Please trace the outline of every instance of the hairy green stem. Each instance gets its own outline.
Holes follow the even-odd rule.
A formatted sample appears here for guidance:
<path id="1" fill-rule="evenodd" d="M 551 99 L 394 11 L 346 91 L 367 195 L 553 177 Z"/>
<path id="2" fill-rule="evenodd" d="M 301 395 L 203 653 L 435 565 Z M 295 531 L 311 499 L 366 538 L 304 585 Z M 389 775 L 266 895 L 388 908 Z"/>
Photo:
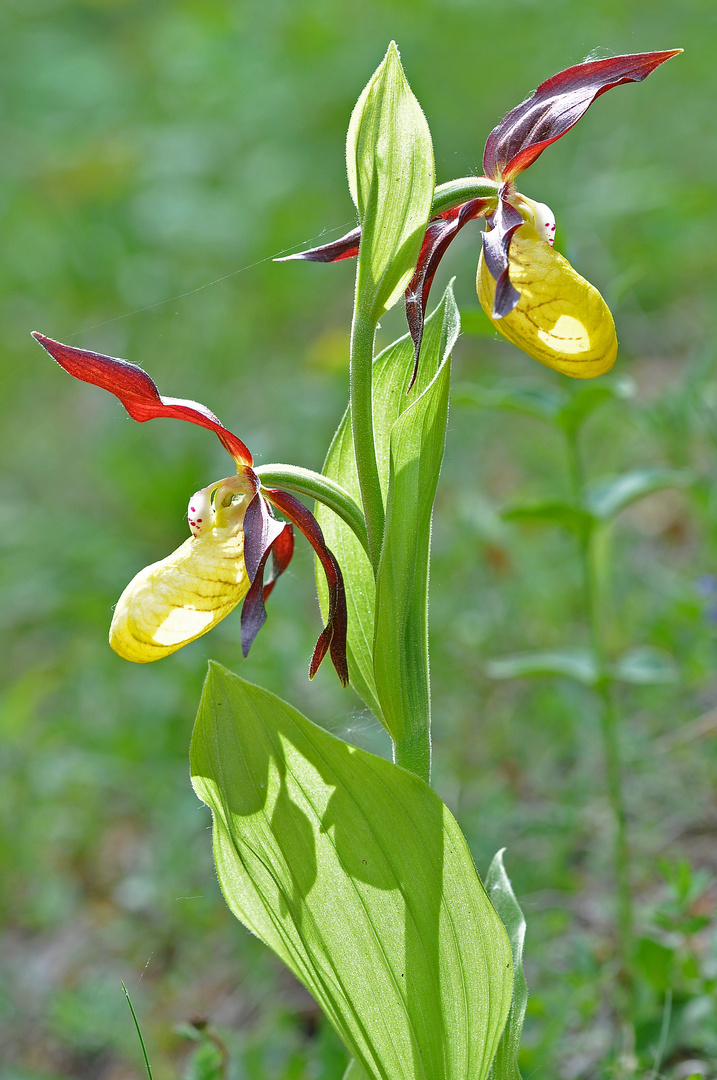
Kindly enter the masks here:
<path id="1" fill-rule="evenodd" d="M 354 500 L 336 481 L 310 470 L 293 465 L 273 463 L 258 467 L 254 470 L 264 486 L 270 487 L 274 486 L 295 492 L 322 503 L 338 515 L 350 527 L 361 543 L 365 551 L 369 554 L 368 536 L 364 519 L 361 510 Z"/>
<path id="2" fill-rule="evenodd" d="M 373 417 L 372 379 L 373 355 L 376 323 L 370 314 L 366 314 L 357 307 L 354 312 L 351 333 L 350 366 L 350 405 L 353 442 L 359 482 L 368 537 L 369 554 L 375 575 L 377 571 L 383 539 L 385 512 L 376 456 Z"/>
<path id="3" fill-rule="evenodd" d="M 499 184 L 485 177 L 467 177 L 458 179 L 439 185 L 435 188 L 431 211 L 431 218 L 476 198 L 496 199 L 498 194 Z"/>
<path id="4" fill-rule="evenodd" d="M 614 831 L 613 863 L 616 897 L 616 940 L 621 988 L 624 1054 L 631 1057 L 634 1040 L 633 912 L 627 825 L 619 732 L 620 716 L 615 697 L 615 687 L 609 665 L 604 633 L 600 581 L 596 555 L 597 526 L 593 524 L 580 531 L 580 543 L 584 596 L 593 652 L 598 666 L 598 680 L 596 689 L 600 702 L 600 719 L 606 775 L 607 792 L 612 814 Z M 569 449 L 571 476 L 575 501 L 578 506 L 583 506 L 584 478 L 576 433 L 566 432 Z"/>
<path id="5" fill-rule="evenodd" d="M 430 783 L 431 765 L 431 745 L 430 730 L 427 725 L 419 732 L 415 733 L 409 738 L 402 740 L 398 739 L 394 741 L 394 762 L 398 765 L 417 775 L 427 783 Z"/>
<path id="6" fill-rule="evenodd" d="M 377 572 L 383 538 L 385 512 L 376 459 L 372 404 L 372 376 L 373 354 L 377 320 L 372 313 L 356 304 L 351 333 L 350 366 L 350 402 L 353 440 L 368 540 L 368 549 L 374 572 Z M 467 177 L 450 181 L 435 188 L 430 215 L 435 216 L 476 198 L 497 198 L 499 184 L 485 177 Z"/>

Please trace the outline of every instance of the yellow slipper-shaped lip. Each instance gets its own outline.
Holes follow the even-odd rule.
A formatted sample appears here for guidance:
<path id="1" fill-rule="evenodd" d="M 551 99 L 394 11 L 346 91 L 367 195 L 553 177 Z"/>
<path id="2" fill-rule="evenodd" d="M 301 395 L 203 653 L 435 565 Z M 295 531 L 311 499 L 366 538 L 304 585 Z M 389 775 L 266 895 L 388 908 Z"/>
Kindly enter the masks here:
<path id="1" fill-rule="evenodd" d="M 590 378 L 606 373 L 613 365 L 617 355 L 617 342 L 614 321 L 608 307 L 598 290 L 587 281 L 528 223 L 517 228 L 510 245 L 509 264 L 510 281 L 520 294 L 518 305 L 500 320 L 492 316 L 495 288 L 495 282 L 481 253 L 477 281 L 478 298 L 484 310 L 499 332 L 511 342 L 544 365 L 575 378 Z"/>

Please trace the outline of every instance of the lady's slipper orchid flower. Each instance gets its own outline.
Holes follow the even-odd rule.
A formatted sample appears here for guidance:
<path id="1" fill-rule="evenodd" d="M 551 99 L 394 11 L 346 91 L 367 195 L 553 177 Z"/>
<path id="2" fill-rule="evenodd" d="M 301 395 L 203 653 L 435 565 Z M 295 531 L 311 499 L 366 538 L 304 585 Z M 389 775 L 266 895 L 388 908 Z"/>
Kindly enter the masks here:
<path id="1" fill-rule="evenodd" d="M 282 490 L 262 487 L 248 448 L 204 406 L 194 401 L 162 397 L 146 371 L 128 361 L 64 345 L 38 333 L 32 334 L 64 370 L 80 380 L 100 386 L 117 396 L 131 417 L 140 422 L 159 417 L 179 418 L 214 431 L 236 464 L 236 475 L 222 479 L 195 493 L 189 501 L 188 520 L 191 536 L 170 556 L 145 568 L 130 582 L 117 603 L 110 631 L 110 645 L 121 657 L 142 664 L 168 655 L 207 632 L 242 601 L 241 636 L 245 656 L 266 618 L 265 603 L 278 577 L 286 569 L 293 554 L 293 525 L 275 518 L 272 504 L 300 528 L 314 549 L 326 574 L 329 591 L 328 620 L 314 650 L 309 673 L 312 678 L 328 651 L 342 684 L 348 683 L 346 656 L 346 601 L 341 570 L 312 514 L 297 498 Z M 267 582 L 264 578 L 270 555 L 273 569 Z"/>
<path id="2" fill-rule="evenodd" d="M 406 291 L 407 319 L 418 361 L 428 294 L 438 265 L 450 242 L 470 219 L 486 217 L 488 227 L 484 234 L 477 283 L 479 301 L 496 328 L 510 341 L 543 364 L 573 377 L 590 379 L 611 369 L 618 350 L 613 317 L 599 292 L 573 269 L 566 259 L 554 250 L 555 219 L 549 208 L 522 195 L 515 188 L 515 178 L 536 160 L 545 148 L 568 132 L 600 95 L 619 84 L 643 81 L 656 67 L 683 50 L 678 49 L 591 60 L 566 69 L 541 84 L 532 95 L 506 115 L 488 137 L 483 156 L 484 180 L 495 187 L 496 197 L 475 198 L 437 214 L 428 225 L 414 276 Z M 358 254 L 361 232 L 359 227 L 335 242 L 287 257 L 329 263 Z"/>

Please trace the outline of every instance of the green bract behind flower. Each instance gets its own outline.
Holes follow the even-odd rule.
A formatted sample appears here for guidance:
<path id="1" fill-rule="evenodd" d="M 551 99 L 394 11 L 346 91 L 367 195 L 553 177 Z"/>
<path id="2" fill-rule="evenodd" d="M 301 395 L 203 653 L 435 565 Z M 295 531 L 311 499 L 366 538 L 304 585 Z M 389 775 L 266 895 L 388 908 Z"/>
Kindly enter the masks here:
<path id="1" fill-rule="evenodd" d="M 413 275 L 430 213 L 435 182 L 432 143 L 427 121 L 406 80 L 395 44 L 391 43 L 382 62 L 362 93 L 353 111 L 348 131 L 346 152 L 349 186 L 362 223 L 362 237 L 357 284 L 357 299 L 360 306 L 376 318 L 399 299 Z"/>

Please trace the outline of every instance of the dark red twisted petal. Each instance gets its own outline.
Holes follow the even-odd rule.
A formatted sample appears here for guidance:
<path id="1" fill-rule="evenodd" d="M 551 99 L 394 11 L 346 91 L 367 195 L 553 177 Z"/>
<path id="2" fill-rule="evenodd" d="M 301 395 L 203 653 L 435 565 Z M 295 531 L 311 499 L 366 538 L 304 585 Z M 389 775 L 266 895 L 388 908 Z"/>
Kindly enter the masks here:
<path id="1" fill-rule="evenodd" d="M 266 497 L 300 529 L 315 551 L 322 565 L 327 581 L 329 593 L 329 608 L 326 626 L 319 637 L 310 664 L 309 677 L 313 678 L 328 651 L 342 685 L 347 686 L 349 679 L 346 652 L 347 620 L 346 599 L 342 573 L 336 558 L 327 546 L 321 529 L 312 513 L 294 496 L 281 490 L 263 488 Z"/>
<path id="2" fill-rule="evenodd" d="M 328 263 L 354 257 L 358 254 L 361 231 L 360 226 L 352 230 L 344 236 L 327 244 L 272 260 L 276 262 L 280 262 L 296 260 L 301 260 Z"/>
<path id="3" fill-rule="evenodd" d="M 142 368 L 125 360 L 65 345 L 34 331 L 33 336 L 63 369 L 77 379 L 103 388 L 117 397 L 134 420 L 141 422 L 160 417 L 182 419 L 215 432 L 228 453 L 241 465 L 252 465 L 252 457 L 248 449 L 240 439 L 225 428 L 214 414 L 202 404 L 194 401 L 161 396 L 154 382 Z"/>
<path id="4" fill-rule="evenodd" d="M 427 303 L 432 283 L 441 260 L 451 242 L 467 222 L 483 215 L 491 204 L 491 200 L 479 198 L 467 202 L 442 214 L 428 223 L 414 274 L 405 293 L 406 316 L 414 347 L 415 363 L 409 389 L 413 386 L 417 374 Z"/>
<path id="5" fill-rule="evenodd" d="M 283 528 L 284 522 L 277 521 L 270 507 L 258 492 L 257 486 L 257 494 L 251 499 L 245 513 L 243 522 L 244 540 L 244 558 L 247 575 L 250 581 L 254 582 L 259 566 Z"/>
<path id="6" fill-rule="evenodd" d="M 259 631 L 266 621 L 265 603 L 277 579 L 289 564 L 293 551 L 293 534 L 291 525 L 276 520 L 269 506 L 258 493 L 248 505 L 244 518 L 244 554 L 246 570 L 251 584 L 243 603 L 241 617 L 241 631 L 242 653 L 246 657 Z M 273 572 L 270 581 L 264 585 L 264 573 L 270 553 L 273 557 Z"/>
<path id="7" fill-rule="evenodd" d="M 511 180 L 533 163 L 546 147 L 567 133 L 584 114 L 595 99 L 613 87 L 630 82 L 640 82 L 661 64 L 683 50 L 675 50 L 630 54 L 590 61 L 573 66 L 558 73 L 538 86 L 532 95 L 508 113 L 490 134 L 485 145 L 483 164 L 486 175 L 497 180 Z"/>
<path id="8" fill-rule="evenodd" d="M 284 528 L 271 547 L 272 563 L 272 571 L 269 579 L 263 586 L 263 600 L 266 601 L 273 590 L 275 583 L 288 567 L 294 552 L 294 533 L 292 524 L 286 523 Z"/>
<path id="9" fill-rule="evenodd" d="M 489 220 L 490 230 L 483 233 L 483 254 L 488 269 L 496 281 L 496 288 L 492 316 L 498 320 L 511 312 L 520 300 L 520 294 L 511 283 L 509 275 L 509 251 L 512 238 L 517 228 L 524 224 L 522 216 L 505 198 L 502 190 L 497 208 Z"/>
<path id="10" fill-rule="evenodd" d="M 414 275 L 405 293 L 407 321 L 414 345 L 416 364 L 409 389 L 415 380 L 429 292 L 439 264 L 449 245 L 460 230 L 469 220 L 480 216 L 491 203 L 486 199 L 475 199 L 448 211 L 432 220 L 427 227 Z M 322 246 L 274 260 L 278 262 L 300 260 L 330 263 L 357 256 L 362 228 L 357 227 L 340 239 Z"/>

